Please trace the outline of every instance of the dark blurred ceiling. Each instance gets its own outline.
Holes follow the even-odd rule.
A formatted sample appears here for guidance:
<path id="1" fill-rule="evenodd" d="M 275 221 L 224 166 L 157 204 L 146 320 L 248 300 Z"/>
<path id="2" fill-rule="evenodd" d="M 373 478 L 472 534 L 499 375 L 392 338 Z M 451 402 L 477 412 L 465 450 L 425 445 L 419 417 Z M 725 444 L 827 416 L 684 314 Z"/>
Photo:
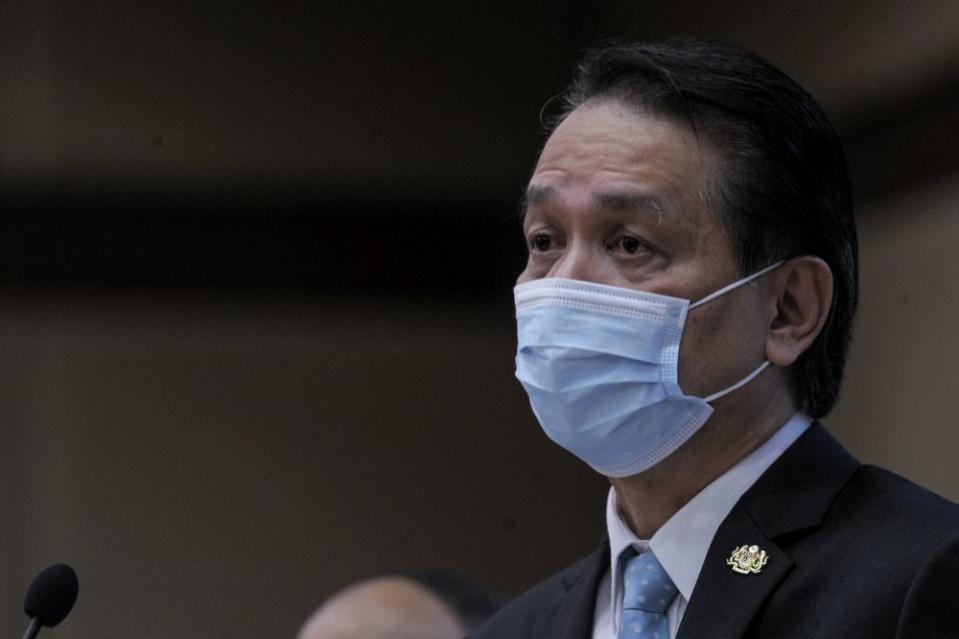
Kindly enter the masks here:
<path id="1" fill-rule="evenodd" d="M 366 199 L 384 201 L 472 195 L 517 188 L 535 153 L 539 104 L 561 87 L 582 36 L 583 16 L 568 5 L 532 1 L 497 10 L 480 3 L 306 3 L 175 3 L 68 1 L 3 9 L 11 57 L 4 55 L 4 92 L 4 169 L 29 177 L 47 176 L 199 181 L 216 189 L 233 182 L 318 191 L 351 191 Z"/>
<path id="2" fill-rule="evenodd" d="M 0 207 L 0 279 L 9 285 L 284 290 L 375 289 L 421 290 L 427 294 L 499 290 L 511 280 L 520 251 L 515 232 L 515 203 L 541 143 L 540 108 L 561 90 L 579 52 L 602 36 L 653 39 L 677 35 L 706 36 L 750 47 L 790 72 L 824 103 L 847 139 L 860 202 L 919 185 L 959 167 L 959 48 L 959 2 L 914 1 L 700 3 L 690 1 L 527 3 L 431 2 L 115 2 L 70 0 L 25 2 L 0 0 Z"/>

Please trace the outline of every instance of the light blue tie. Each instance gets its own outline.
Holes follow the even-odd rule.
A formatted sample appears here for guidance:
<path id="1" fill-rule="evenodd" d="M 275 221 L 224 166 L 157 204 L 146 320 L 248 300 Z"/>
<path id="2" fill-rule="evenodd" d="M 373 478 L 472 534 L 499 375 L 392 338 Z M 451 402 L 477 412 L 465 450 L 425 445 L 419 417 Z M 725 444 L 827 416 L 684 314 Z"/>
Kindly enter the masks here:
<path id="1" fill-rule="evenodd" d="M 623 608 L 618 639 L 670 639 L 668 622 L 666 611 L 678 591 L 651 550 L 630 558 L 624 566 L 623 578 L 624 588 Z"/>

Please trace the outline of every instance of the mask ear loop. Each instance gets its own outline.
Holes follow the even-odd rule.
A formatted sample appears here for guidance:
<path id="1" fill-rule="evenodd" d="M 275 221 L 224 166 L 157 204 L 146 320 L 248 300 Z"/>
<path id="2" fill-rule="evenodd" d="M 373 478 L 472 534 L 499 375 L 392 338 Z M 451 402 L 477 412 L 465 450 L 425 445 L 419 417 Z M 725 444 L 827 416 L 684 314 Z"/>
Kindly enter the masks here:
<path id="1" fill-rule="evenodd" d="M 773 270 L 783 264 L 786 260 L 780 260 L 748 276 L 734 282 L 689 305 L 689 310 L 712 301 L 717 298 Z"/>
<path id="2" fill-rule="evenodd" d="M 690 304 L 689 309 L 705 304 L 773 270 L 783 264 L 785 260 L 780 260 L 746 277 L 732 283 L 710 294 L 694 303 Z M 740 381 L 729 387 L 706 397 L 703 402 L 710 403 L 746 385 L 766 369 L 771 363 L 767 359 L 752 372 Z"/>
<path id="3" fill-rule="evenodd" d="M 703 402 L 710 403 L 742 387 L 751 381 L 766 369 L 771 363 L 766 359 L 758 368 L 741 380 L 728 388 L 713 394 L 703 399 Z"/>

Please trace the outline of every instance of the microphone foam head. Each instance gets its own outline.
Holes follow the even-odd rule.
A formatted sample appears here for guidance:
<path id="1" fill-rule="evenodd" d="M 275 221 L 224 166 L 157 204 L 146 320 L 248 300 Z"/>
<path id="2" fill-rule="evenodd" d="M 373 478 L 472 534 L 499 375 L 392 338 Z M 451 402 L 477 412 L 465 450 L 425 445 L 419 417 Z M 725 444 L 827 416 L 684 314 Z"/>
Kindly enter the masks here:
<path id="1" fill-rule="evenodd" d="M 71 567 L 65 564 L 56 564 L 46 568 L 35 577 L 26 594 L 24 606 L 25 613 L 32 618 L 37 617 L 43 626 L 52 627 L 60 623 L 70 612 L 76 600 L 78 593 L 78 582 L 77 575 Z"/>

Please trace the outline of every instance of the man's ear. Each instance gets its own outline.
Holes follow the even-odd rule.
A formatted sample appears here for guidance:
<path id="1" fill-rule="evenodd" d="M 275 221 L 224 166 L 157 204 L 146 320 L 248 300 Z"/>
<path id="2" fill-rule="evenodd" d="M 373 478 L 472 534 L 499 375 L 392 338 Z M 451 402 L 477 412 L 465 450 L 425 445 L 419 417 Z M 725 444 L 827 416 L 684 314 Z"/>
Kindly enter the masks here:
<path id="1" fill-rule="evenodd" d="M 833 287 L 833 277 L 830 267 L 822 259 L 812 256 L 799 256 L 788 260 L 773 272 L 774 300 L 770 300 L 770 321 L 766 346 L 766 357 L 773 365 L 784 367 L 791 365 L 811 345 L 822 329 L 831 307 Z"/>

